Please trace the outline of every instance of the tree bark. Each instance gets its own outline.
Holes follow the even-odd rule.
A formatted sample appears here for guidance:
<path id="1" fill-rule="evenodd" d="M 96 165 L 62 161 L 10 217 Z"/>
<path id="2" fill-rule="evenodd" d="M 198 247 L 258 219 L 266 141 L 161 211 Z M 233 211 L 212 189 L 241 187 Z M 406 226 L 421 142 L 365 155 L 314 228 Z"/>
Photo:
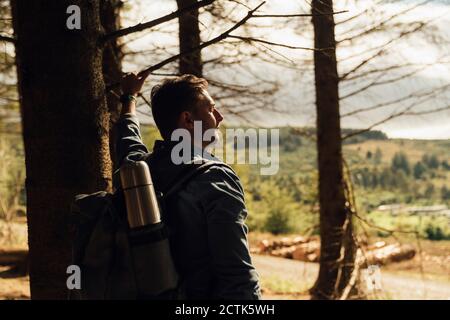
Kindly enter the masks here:
<path id="1" fill-rule="evenodd" d="M 197 47 L 201 44 L 199 24 L 199 9 L 196 9 L 189 12 L 185 13 L 179 17 L 179 42 L 180 52 L 185 52 L 193 48 Z M 186 55 L 180 58 L 179 63 L 179 70 L 180 74 L 192 74 L 201 78 L 202 75 L 202 65 L 201 52 L 200 50 L 190 54 Z M 198 0 L 177 0 L 178 9 L 181 9 L 185 7 L 196 3 Z"/>
<path id="2" fill-rule="evenodd" d="M 32 299 L 63 299 L 67 298 L 66 269 L 70 263 L 71 249 L 71 239 L 66 219 L 74 195 L 109 189 L 111 180 L 111 167 L 108 140 L 108 125 L 109 121 L 102 70 L 102 50 L 98 45 L 98 39 L 101 35 L 100 0 L 60 0 L 56 1 L 36 0 L 11 0 L 16 43 L 16 58 L 25 152 L 27 204 L 30 262 L 30 283 Z M 78 5 L 81 10 L 81 30 L 70 30 L 66 27 L 67 9 L 71 5 Z"/>
<path id="3" fill-rule="evenodd" d="M 348 281 L 347 270 L 341 269 L 342 261 L 346 260 L 342 254 L 345 234 L 344 226 L 347 216 L 346 200 L 344 190 L 341 133 L 339 107 L 339 93 L 338 89 L 339 79 L 337 69 L 334 15 L 314 15 L 312 19 L 314 30 L 314 36 L 315 48 L 323 50 L 314 51 L 316 99 L 317 125 L 317 139 L 319 183 L 320 223 L 321 247 L 320 266 L 318 278 L 315 285 L 311 290 L 313 299 L 334 299 L 339 297 L 341 289 L 345 287 L 345 281 Z M 329 13 L 333 11 L 333 0 L 312 0 L 312 14 Z"/>
<path id="4" fill-rule="evenodd" d="M 113 39 L 105 43 L 103 58 L 103 72 L 104 80 L 107 86 L 116 83 L 120 82 L 122 75 L 122 61 L 123 57 L 122 48 L 119 44 L 117 39 Z M 101 22 L 103 29 L 106 34 L 116 31 L 120 29 L 120 10 L 123 4 L 122 0 L 101 0 L 101 13 L 100 11 Z M 107 104 L 110 115 L 110 151 L 113 169 L 117 169 L 115 151 L 115 135 L 116 137 L 115 124 L 119 118 L 121 105 L 118 97 L 121 93 L 119 88 L 115 88 L 108 92 L 107 93 Z"/>

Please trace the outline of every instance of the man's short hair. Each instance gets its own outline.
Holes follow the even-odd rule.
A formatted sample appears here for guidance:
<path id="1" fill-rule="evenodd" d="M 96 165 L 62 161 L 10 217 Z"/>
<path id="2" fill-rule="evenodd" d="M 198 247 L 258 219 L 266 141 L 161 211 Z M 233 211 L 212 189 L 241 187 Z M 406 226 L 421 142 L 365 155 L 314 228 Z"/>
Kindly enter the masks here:
<path id="1" fill-rule="evenodd" d="M 172 79 L 166 79 L 163 83 L 153 87 L 151 93 L 151 107 L 154 120 L 164 140 L 169 140 L 172 133 L 177 127 L 177 121 L 180 114 L 185 111 L 193 111 L 195 107 L 202 89 L 207 90 L 208 83 L 204 78 L 200 78 L 190 74 L 186 74 Z"/>

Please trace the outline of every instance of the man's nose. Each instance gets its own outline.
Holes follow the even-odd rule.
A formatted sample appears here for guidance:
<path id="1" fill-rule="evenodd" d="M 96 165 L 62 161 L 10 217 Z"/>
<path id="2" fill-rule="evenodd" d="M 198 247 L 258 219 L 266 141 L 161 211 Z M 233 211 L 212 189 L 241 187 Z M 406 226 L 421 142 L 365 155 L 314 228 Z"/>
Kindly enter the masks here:
<path id="1" fill-rule="evenodd" d="M 217 126 L 224 118 L 220 112 L 216 109 L 214 111 L 214 115 L 216 119 L 217 123 Z"/>

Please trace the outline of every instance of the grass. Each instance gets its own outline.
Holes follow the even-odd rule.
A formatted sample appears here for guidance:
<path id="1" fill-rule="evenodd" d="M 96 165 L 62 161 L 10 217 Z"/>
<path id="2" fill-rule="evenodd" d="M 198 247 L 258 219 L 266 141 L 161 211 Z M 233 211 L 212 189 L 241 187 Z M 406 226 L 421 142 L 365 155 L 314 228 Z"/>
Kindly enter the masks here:
<path id="1" fill-rule="evenodd" d="M 412 231 L 417 231 L 422 238 L 426 238 L 430 236 L 426 231 L 430 226 L 432 230 L 441 229 L 444 237 L 448 239 L 450 238 L 450 220 L 448 217 L 440 216 L 425 216 L 401 214 L 394 216 L 387 212 L 374 211 L 366 215 L 367 219 L 374 223 L 374 225 L 391 230 Z M 373 230 L 376 234 L 381 236 L 386 233 L 382 231 Z"/>
<path id="2" fill-rule="evenodd" d="M 301 284 L 302 283 L 294 282 L 274 275 L 272 276 L 261 277 L 261 286 L 264 288 L 269 290 L 269 292 L 276 294 L 305 294 L 309 288 L 305 283 Z"/>
<path id="3" fill-rule="evenodd" d="M 388 140 L 369 140 L 359 143 L 344 145 L 344 151 L 356 151 L 360 156 L 365 157 L 368 151 L 371 151 L 374 155 L 378 147 L 382 153 L 382 164 L 389 165 L 395 153 L 400 151 L 405 153 L 412 164 L 421 160 L 424 154 L 436 154 L 441 160 L 450 159 L 449 150 L 449 142 L 445 140 L 420 140 L 392 139 Z"/>

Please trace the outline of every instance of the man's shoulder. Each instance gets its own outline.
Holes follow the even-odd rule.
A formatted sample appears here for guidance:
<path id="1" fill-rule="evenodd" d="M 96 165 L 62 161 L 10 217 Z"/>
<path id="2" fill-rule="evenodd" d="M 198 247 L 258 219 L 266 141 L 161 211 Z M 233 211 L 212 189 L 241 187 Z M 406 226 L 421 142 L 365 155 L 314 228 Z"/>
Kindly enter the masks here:
<path id="1" fill-rule="evenodd" d="M 192 180 L 197 181 L 204 181 L 227 180 L 229 179 L 239 181 L 239 177 L 238 176 L 231 166 L 219 160 L 206 160 L 199 166 L 205 166 L 206 169 L 203 170 Z"/>
<path id="2" fill-rule="evenodd" d="M 238 176 L 232 167 L 222 162 L 205 162 L 208 164 L 206 169 L 194 177 L 187 185 L 187 190 L 196 193 L 197 196 L 201 197 L 206 194 L 212 194 L 223 193 L 240 197 L 243 197 L 243 188 Z"/>

